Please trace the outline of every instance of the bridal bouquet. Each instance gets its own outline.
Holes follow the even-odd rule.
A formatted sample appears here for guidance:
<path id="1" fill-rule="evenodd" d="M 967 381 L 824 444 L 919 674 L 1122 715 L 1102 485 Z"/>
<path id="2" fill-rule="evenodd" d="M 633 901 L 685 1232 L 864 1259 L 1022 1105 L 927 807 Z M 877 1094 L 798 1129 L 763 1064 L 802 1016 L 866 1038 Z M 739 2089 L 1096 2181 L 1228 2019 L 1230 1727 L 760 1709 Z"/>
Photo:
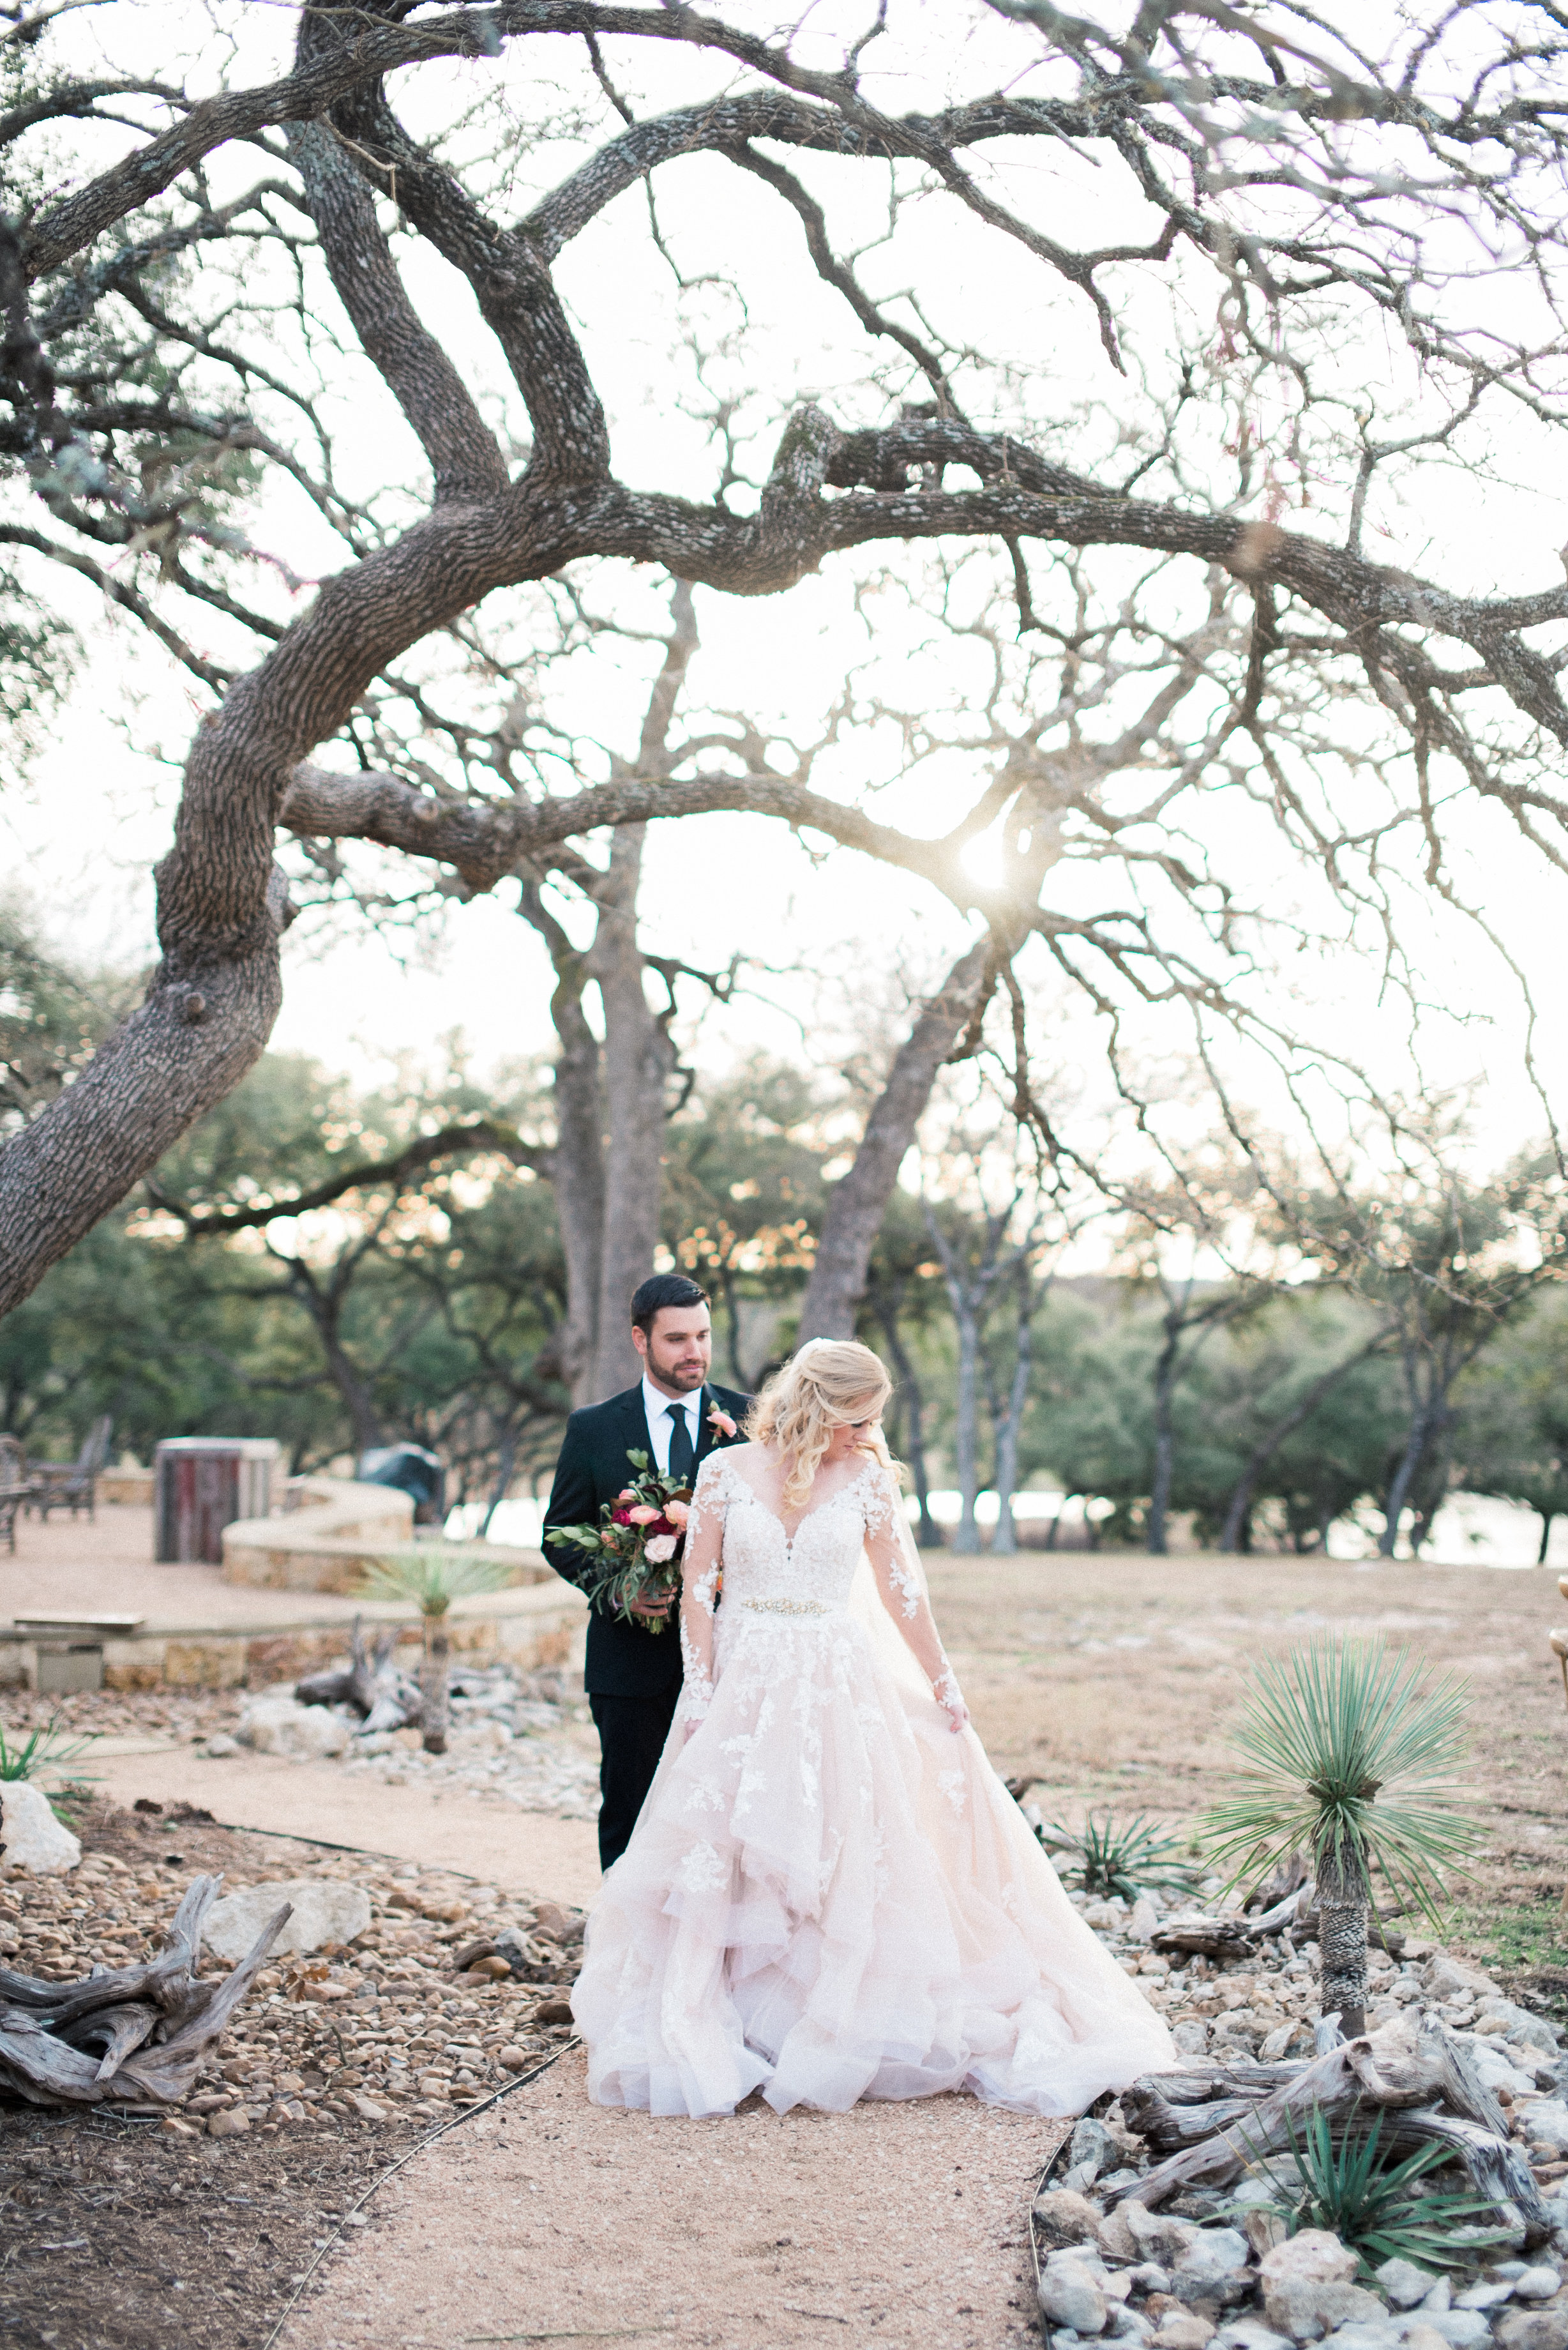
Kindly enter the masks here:
<path id="1" fill-rule="evenodd" d="M 582 1585 L 590 1603 L 627 1621 L 640 1621 L 650 1633 L 659 1634 L 666 1627 L 664 1617 L 633 1617 L 632 1603 L 646 1596 L 660 1596 L 679 1589 L 680 1579 L 679 1556 L 690 1513 L 691 1486 L 653 1471 L 647 1453 L 636 1450 L 626 1456 L 639 1474 L 614 1500 L 601 1508 L 599 1524 L 552 1528 L 545 1538 L 553 1544 L 576 1546 L 588 1554 L 597 1569 Z"/>

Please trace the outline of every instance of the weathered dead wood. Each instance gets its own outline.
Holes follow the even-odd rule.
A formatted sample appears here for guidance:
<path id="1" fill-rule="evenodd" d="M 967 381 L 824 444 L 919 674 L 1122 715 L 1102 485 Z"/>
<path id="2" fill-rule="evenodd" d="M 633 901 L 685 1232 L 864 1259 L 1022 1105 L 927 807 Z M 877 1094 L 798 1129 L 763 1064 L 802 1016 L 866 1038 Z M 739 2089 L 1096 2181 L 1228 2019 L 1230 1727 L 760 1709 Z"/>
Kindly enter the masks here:
<path id="1" fill-rule="evenodd" d="M 344 1701 L 352 1705 L 364 1716 L 358 1734 L 419 1725 L 423 1701 L 418 1684 L 391 1662 L 397 1635 L 395 1627 L 384 1627 L 377 1636 L 373 1649 L 368 1656 L 360 1618 L 356 1616 L 351 1633 L 351 1661 L 348 1669 L 335 1669 L 305 1677 L 296 1685 L 295 1697 L 300 1704 L 328 1706 Z"/>
<path id="2" fill-rule="evenodd" d="M 176 2102 L 188 2092 L 205 2054 L 248 1989 L 292 1910 L 286 1903 L 270 1919 L 244 1960 L 221 1981 L 196 1980 L 202 1922 L 223 1880 L 201 1876 L 188 1887 L 172 1920 L 164 1951 L 149 1966 L 104 1971 L 75 1983 L 55 1984 L 0 1970 L 0 2084 L 35 2104 Z"/>
<path id="3" fill-rule="evenodd" d="M 1443 2142 L 1464 2166 L 1479 2196 L 1517 2211 L 1531 2242 L 1551 2232 L 1551 2223 L 1524 2154 L 1510 2143 L 1503 2114 L 1439 2022 L 1432 2018 L 1414 2042 L 1378 2034 L 1345 2041 L 1303 2064 L 1270 2068 L 1289 2075 L 1260 2098 L 1233 2094 L 1239 2085 L 1221 2074 L 1145 2075 L 1122 2095 L 1122 2106 L 1130 2124 L 1158 2147 L 1174 2147 L 1169 2158 L 1111 2198 L 1157 2208 L 1185 2189 L 1231 2186 L 1245 2169 L 1299 2141 L 1308 2115 L 1320 2112 L 1332 2121 L 1384 2114 L 1391 2145 Z M 1183 2099 L 1179 2088 L 1210 2081 L 1233 2092 L 1199 2105 Z"/>

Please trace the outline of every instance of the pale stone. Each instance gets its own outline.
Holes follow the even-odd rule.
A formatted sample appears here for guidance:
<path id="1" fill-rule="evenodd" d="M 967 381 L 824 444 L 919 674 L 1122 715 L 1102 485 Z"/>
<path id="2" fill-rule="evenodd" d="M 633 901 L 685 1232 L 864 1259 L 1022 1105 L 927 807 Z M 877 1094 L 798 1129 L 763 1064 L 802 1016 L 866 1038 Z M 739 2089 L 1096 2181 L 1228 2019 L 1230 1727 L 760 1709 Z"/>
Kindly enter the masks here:
<path id="1" fill-rule="evenodd" d="M 1147 1894 L 1141 1894 L 1133 1906 L 1127 1923 L 1127 1930 L 1132 1939 L 1147 1942 L 1158 1928 L 1159 1913 L 1155 1904 Z"/>
<path id="2" fill-rule="evenodd" d="M 1228 2321 L 1216 2336 L 1215 2350 L 1290 2350 L 1288 2337 L 1276 2334 L 1261 2320 L 1252 2318 Z"/>
<path id="3" fill-rule="evenodd" d="M 218 1732 L 209 1737 L 203 1745 L 197 1749 L 197 1752 L 207 1759 L 227 1759 L 238 1753 L 241 1750 L 237 1740 L 225 1732 Z"/>
<path id="4" fill-rule="evenodd" d="M 1407 2328 L 1401 2320 L 1386 2319 L 1368 2323 L 1352 2323 L 1342 2326 L 1327 2339 L 1335 2350 L 1400 2350 Z"/>
<path id="5" fill-rule="evenodd" d="M 1481 1970 L 1445 1952 L 1438 1952 L 1427 1964 L 1422 1976 L 1423 1987 L 1431 1997 L 1445 1999 L 1467 1992 L 1501 1997 L 1495 1981 Z"/>
<path id="6" fill-rule="evenodd" d="M 1307 2230 L 1268 2251 L 1261 2263 L 1265 2308 L 1271 2324 L 1300 2344 L 1313 2341 L 1345 2324 L 1380 2321 L 1386 2313 L 1378 2298 L 1350 2282 L 1358 2267 L 1357 2254 L 1327 2230 Z"/>
<path id="7" fill-rule="evenodd" d="M 1499 2324 L 1497 2338 L 1501 2350 L 1568 2350 L 1568 2309 L 1555 2308 L 1511 2311 Z"/>
<path id="8" fill-rule="evenodd" d="M 22 1868 L 33 1876 L 57 1876 L 74 1870 L 81 1861 L 81 1846 L 78 1838 L 57 1818 L 41 1789 L 26 1780 L 0 1782 L 0 1856 L 7 1866 Z"/>
<path id="9" fill-rule="evenodd" d="M 1040 2303 L 1051 2324 L 1071 2328 L 1081 2337 L 1098 2335 L 1104 2328 L 1106 2312 L 1106 2298 L 1096 2277 L 1085 2262 L 1066 2252 L 1048 2262 L 1041 2275 Z"/>
<path id="10" fill-rule="evenodd" d="M 1156 2350 L 1204 2350 L 1214 2338 L 1215 2329 L 1210 2321 L 1192 2312 L 1169 2313 L 1164 2315 L 1152 2339 Z"/>
<path id="11" fill-rule="evenodd" d="M 1170 2277 L 1168 2270 L 1158 2262 L 1147 2262 L 1138 2264 L 1127 2272 L 1133 2288 L 1147 2294 L 1168 2293 L 1170 2289 Z"/>
<path id="12" fill-rule="evenodd" d="M 350 1943 L 367 1929 L 371 1920 L 370 1900 L 359 1886 L 333 1879 L 299 1879 L 256 1885 L 223 1897 L 211 1909 L 203 1929 L 203 1941 L 217 1958 L 232 1965 L 247 1956 L 267 1921 L 286 1902 L 294 1910 L 271 1947 L 269 1957 L 312 1952 L 329 1943 Z"/>
<path id="13" fill-rule="evenodd" d="M 1407 2322 L 1404 2332 L 1405 2350 L 1446 2350 L 1444 2339 L 1424 2318 Z"/>
<path id="14" fill-rule="evenodd" d="M 1487 2310 L 1499 2306 L 1511 2298 L 1514 2288 L 1508 2281 L 1488 2283 L 1480 2283 L 1461 2291 L 1454 2299 L 1452 2306 L 1461 2310 Z M 1551 2289 L 1555 2290 L 1555 2278 Z"/>
<path id="15" fill-rule="evenodd" d="M 1542 2142 L 1551 2147 L 1556 2158 L 1568 2153 L 1568 2104 L 1556 2100 L 1542 2098 L 1531 2102 L 1526 2114 L 1527 2136 L 1532 2142 Z"/>
<path id="16" fill-rule="evenodd" d="M 318 1759 L 340 1754 L 348 1748 L 352 1735 L 349 1723 L 326 1708 L 299 1705 L 291 1695 L 263 1695 L 250 1700 L 242 1711 L 236 1733 L 241 1743 L 260 1752 L 275 1752 L 296 1759 Z"/>
<path id="17" fill-rule="evenodd" d="M 1080 2190 L 1105 2168 L 1113 2146 L 1109 2133 L 1100 2122 L 1085 2116 L 1075 2124 L 1068 2146 L 1068 2167 L 1080 2175 L 1076 2183 Z"/>
<path id="18" fill-rule="evenodd" d="M 1132 2233 L 1127 2215 L 1130 2206 L 1123 2203 L 1100 2219 L 1096 2232 L 1096 2239 L 1102 2251 L 1109 2258 L 1130 2263 L 1139 2262 L 1145 2258 L 1138 2241 Z M 1162 2282 L 1158 2286 L 1147 2285 L 1147 2290 L 1167 2290 L 1168 2281 L 1161 2269 Z"/>
<path id="19" fill-rule="evenodd" d="M 1490 2343 L 1491 2334 L 1490 2321 L 1484 2313 L 1451 2308 L 1446 2312 L 1432 2312 L 1426 2314 L 1423 2322 L 1438 2333 L 1453 2350 L 1480 2350 L 1480 2345 Z"/>
<path id="20" fill-rule="evenodd" d="M 1543 2302 L 1551 2299 L 1561 2288 L 1562 2279 L 1557 2270 L 1545 2263 L 1526 2268 L 1513 2282 L 1512 2290 L 1518 2300 L 1528 2302 Z"/>
<path id="21" fill-rule="evenodd" d="M 1173 2270 L 1179 2264 L 1185 2251 L 1199 2233 L 1195 2224 L 1176 2215 L 1154 2211 L 1131 2198 L 1120 2207 L 1142 2259 L 1156 2261 Z"/>
<path id="22" fill-rule="evenodd" d="M 1171 2035 L 1173 2043 L 1179 2054 L 1189 2055 L 1202 2055 L 1207 2052 L 1210 2033 L 1207 2021 L 1200 2019 L 1186 2019 L 1173 2025 Z"/>
<path id="23" fill-rule="evenodd" d="M 1250 2248 L 1246 2238 L 1233 2228 L 1202 2230 L 1183 2251 L 1172 2274 L 1171 2292 L 1181 2301 L 1231 2303 L 1245 2298 L 1251 2283 L 1249 2270 Z"/>
<path id="24" fill-rule="evenodd" d="M 1082 2194 L 1058 2188 L 1037 2195 L 1033 2207 L 1034 2220 L 1042 2243 L 1049 2247 L 1082 2244 L 1096 2241 L 1101 2216 L 1096 2207 Z"/>
<path id="25" fill-rule="evenodd" d="M 1392 2258 L 1383 2263 L 1375 2272 L 1391 2305 L 1399 2310 L 1407 2310 L 1417 2306 L 1430 2291 L 1436 2280 L 1432 2273 L 1404 2259 Z"/>
<path id="26" fill-rule="evenodd" d="M 250 2126 L 249 2119 L 243 2110 L 233 2108 L 211 2115 L 206 2125 L 207 2135 L 218 2138 L 233 2137 L 248 2133 Z"/>
<path id="27" fill-rule="evenodd" d="M 389 2108 L 365 2094 L 354 2094 L 349 2096 L 348 2102 L 351 2107 L 362 2118 L 372 2122 L 389 2118 Z"/>
<path id="28" fill-rule="evenodd" d="M 1447 2275 L 1439 2275 L 1433 2283 L 1420 2305 L 1425 2310 L 1430 2313 L 1445 2312 L 1449 2308 L 1452 2298 L 1452 2286 Z"/>

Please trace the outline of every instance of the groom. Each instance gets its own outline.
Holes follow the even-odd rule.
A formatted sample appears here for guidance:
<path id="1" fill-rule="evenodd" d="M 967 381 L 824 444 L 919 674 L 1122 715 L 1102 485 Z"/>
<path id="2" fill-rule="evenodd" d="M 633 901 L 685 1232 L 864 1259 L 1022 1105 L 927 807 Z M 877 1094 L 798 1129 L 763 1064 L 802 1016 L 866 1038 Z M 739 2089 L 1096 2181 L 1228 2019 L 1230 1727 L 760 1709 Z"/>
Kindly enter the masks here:
<path id="1" fill-rule="evenodd" d="M 663 1273 L 642 1283 L 631 1300 L 632 1340 L 644 1366 L 640 1384 L 569 1417 L 544 1526 L 597 1523 L 602 1504 L 616 1499 L 636 1472 L 627 1455 L 641 1450 L 658 1472 L 694 1482 L 699 1465 L 715 1447 L 736 1440 L 752 1399 L 708 1382 L 712 1342 L 707 1297 L 701 1287 L 682 1275 Z M 669 1599 L 635 1602 L 636 1624 L 593 1609 L 588 1623 L 585 1685 L 601 1742 L 601 1810 L 597 1830 L 601 1867 L 607 1870 L 628 1844 L 670 1728 L 683 1675 L 678 1627 Z M 583 1553 L 546 1544 L 545 1556 L 564 1579 L 579 1584 L 593 1569 Z M 717 1410 L 734 1425 L 729 1433 L 711 1417 Z"/>

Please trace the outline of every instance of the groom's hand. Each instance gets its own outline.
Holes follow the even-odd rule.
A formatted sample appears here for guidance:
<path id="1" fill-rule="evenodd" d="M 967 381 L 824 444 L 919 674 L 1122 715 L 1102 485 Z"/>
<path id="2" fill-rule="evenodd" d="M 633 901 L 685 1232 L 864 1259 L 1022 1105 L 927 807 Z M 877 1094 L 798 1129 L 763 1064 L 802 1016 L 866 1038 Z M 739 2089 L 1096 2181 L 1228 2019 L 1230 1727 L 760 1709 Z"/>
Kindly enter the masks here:
<path id="1" fill-rule="evenodd" d="M 630 1614 L 645 1621 L 661 1621 L 668 1616 L 675 1597 L 674 1590 L 668 1590 L 661 1596 L 644 1594 L 629 1603 Z"/>

